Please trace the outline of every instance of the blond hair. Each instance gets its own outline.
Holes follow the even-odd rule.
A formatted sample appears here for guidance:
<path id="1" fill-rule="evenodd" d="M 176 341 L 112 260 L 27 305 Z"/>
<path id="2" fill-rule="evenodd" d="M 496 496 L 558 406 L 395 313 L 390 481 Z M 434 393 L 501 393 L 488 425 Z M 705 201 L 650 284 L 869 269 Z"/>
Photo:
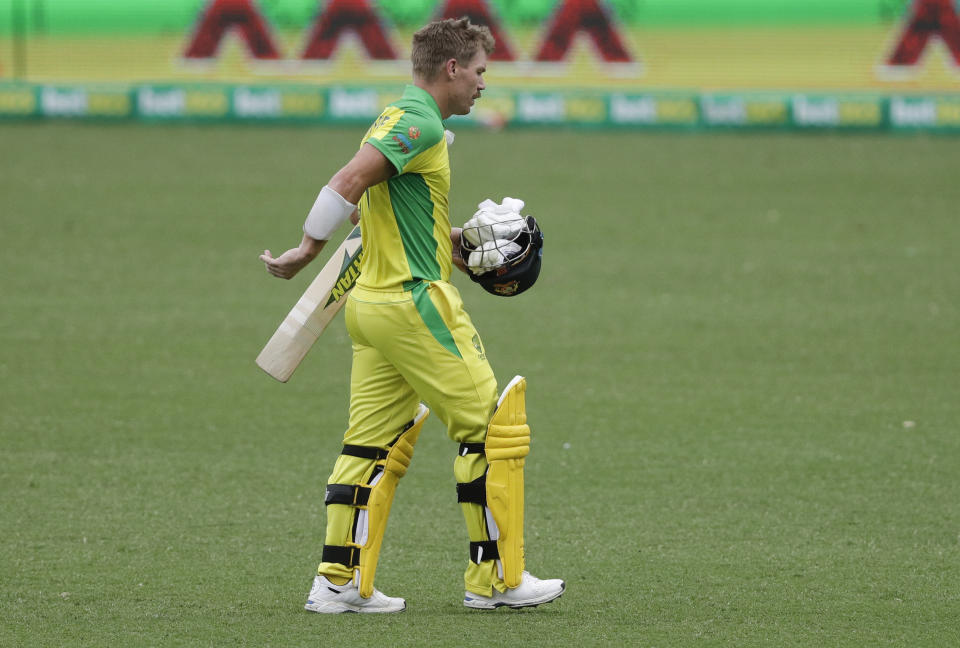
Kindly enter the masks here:
<path id="1" fill-rule="evenodd" d="M 471 24 L 467 17 L 457 19 L 447 19 L 429 23 L 414 34 L 411 57 L 414 76 L 431 82 L 446 62 L 452 58 L 463 64 L 467 63 L 483 48 L 488 55 L 492 53 L 495 47 L 495 41 L 489 29 L 485 26 Z"/>

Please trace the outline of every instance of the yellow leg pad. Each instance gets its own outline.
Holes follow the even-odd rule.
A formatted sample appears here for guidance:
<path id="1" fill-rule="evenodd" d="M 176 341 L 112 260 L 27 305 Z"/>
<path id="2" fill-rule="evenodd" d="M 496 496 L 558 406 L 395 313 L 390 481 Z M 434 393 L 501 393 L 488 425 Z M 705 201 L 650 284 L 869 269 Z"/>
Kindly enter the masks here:
<path id="1" fill-rule="evenodd" d="M 485 444 L 485 452 L 489 465 L 486 477 L 487 505 L 498 528 L 497 546 L 503 571 L 503 579 L 506 586 L 512 588 L 520 585 L 524 564 L 523 526 L 524 522 L 524 485 L 523 470 L 530 443 L 530 429 L 526 423 L 525 402 L 526 380 L 518 375 L 505 389 L 488 428 Z"/>
<path id="2" fill-rule="evenodd" d="M 359 572 L 360 578 L 358 586 L 360 595 L 368 599 L 374 591 L 374 579 L 383 538 L 398 480 L 405 475 L 412 459 L 415 445 L 424 422 L 429 414 L 429 409 L 422 405 L 411 427 L 402 433 L 390 449 L 383 463 L 383 471 L 379 479 L 371 489 L 367 506 L 367 541 L 361 546 Z"/>

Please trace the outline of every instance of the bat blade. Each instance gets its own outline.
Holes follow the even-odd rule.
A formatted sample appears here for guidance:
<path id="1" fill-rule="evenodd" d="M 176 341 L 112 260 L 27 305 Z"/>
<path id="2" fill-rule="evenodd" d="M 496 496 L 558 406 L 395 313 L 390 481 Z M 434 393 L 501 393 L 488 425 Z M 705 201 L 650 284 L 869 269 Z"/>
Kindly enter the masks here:
<path id="1" fill-rule="evenodd" d="M 330 258 L 279 326 L 256 359 L 256 364 L 279 382 L 287 382 L 315 342 L 335 316 L 342 308 L 357 279 L 363 254 L 360 227 L 356 225 Z"/>

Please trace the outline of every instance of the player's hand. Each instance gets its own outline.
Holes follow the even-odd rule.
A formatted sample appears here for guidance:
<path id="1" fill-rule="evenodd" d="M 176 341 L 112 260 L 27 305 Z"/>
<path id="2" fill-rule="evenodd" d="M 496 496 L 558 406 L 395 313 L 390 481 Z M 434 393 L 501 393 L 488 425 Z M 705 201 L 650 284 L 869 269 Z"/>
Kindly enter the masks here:
<path id="1" fill-rule="evenodd" d="M 259 257 L 264 263 L 268 272 L 273 276 L 284 279 L 290 279 L 293 277 L 312 260 L 312 257 L 304 255 L 303 251 L 298 247 L 286 251 L 278 257 L 274 258 L 269 250 L 265 250 L 263 254 Z"/>
<path id="2" fill-rule="evenodd" d="M 259 257 L 264 263 L 268 272 L 273 276 L 284 279 L 289 279 L 293 277 L 316 257 L 325 245 L 326 241 L 313 239 L 305 234 L 299 247 L 288 250 L 275 259 L 268 249 Z"/>
<path id="3" fill-rule="evenodd" d="M 461 255 L 461 246 L 462 228 L 453 227 L 455 228 L 451 228 L 451 234 L 450 236 L 452 244 L 452 262 L 454 266 L 463 272 L 468 274 L 466 264 Z"/>

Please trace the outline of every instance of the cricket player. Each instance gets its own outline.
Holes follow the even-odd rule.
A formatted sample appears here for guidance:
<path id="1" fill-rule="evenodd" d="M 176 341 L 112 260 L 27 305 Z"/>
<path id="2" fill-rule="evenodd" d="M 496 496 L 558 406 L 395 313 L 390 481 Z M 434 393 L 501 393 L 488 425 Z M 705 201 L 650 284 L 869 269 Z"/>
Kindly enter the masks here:
<path id="1" fill-rule="evenodd" d="M 359 279 L 345 307 L 346 326 L 353 342 L 349 427 L 326 489 L 327 526 L 321 561 L 305 609 L 321 613 L 385 613 L 405 610 L 405 599 L 386 596 L 372 586 L 382 540 L 397 482 L 407 470 L 419 432 L 431 409 L 446 425 L 449 437 L 460 444 L 454 463 L 457 492 L 469 534 L 464 606 L 482 609 L 535 606 L 559 598 L 565 586 L 562 580 L 540 580 L 525 571 L 523 549 L 523 466 L 531 437 L 525 414 L 525 379 L 517 376 L 500 395 L 480 339 L 450 278 L 453 264 L 463 267 L 457 253 L 461 230 L 451 228 L 448 210 L 450 171 L 443 119 L 468 113 L 485 88 L 483 76 L 495 43 L 488 29 L 463 19 L 432 22 L 413 34 L 413 79 L 400 100 L 387 106 L 366 133 L 355 156 L 324 185 L 305 222 L 301 245 L 274 258 L 268 250 L 260 257 L 271 275 L 289 280 L 315 257 L 341 223 L 359 213 L 364 253 Z"/>

